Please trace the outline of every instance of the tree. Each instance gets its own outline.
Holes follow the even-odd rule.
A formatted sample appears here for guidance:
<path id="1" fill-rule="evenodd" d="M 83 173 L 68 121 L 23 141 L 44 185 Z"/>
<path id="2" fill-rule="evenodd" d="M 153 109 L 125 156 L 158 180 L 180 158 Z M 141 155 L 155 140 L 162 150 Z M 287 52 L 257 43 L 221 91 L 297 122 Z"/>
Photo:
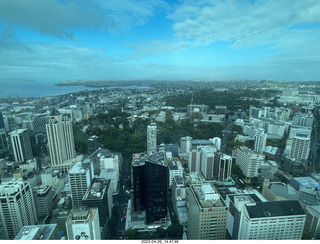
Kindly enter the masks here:
<path id="1" fill-rule="evenodd" d="M 168 234 L 170 237 L 182 237 L 183 231 L 183 226 L 179 224 L 173 224 L 171 225 L 167 228 Z"/>
<path id="2" fill-rule="evenodd" d="M 161 227 L 158 227 L 156 230 L 156 231 L 158 238 L 161 238 L 167 236 L 167 231 Z"/>
<path id="3" fill-rule="evenodd" d="M 129 230 L 128 228 L 125 232 L 125 238 L 131 240 L 136 239 L 137 237 L 138 232 L 137 231 L 136 229 L 130 228 Z"/>
<path id="4" fill-rule="evenodd" d="M 311 240 L 312 238 L 312 237 L 311 233 L 304 231 L 302 236 L 302 240 Z"/>

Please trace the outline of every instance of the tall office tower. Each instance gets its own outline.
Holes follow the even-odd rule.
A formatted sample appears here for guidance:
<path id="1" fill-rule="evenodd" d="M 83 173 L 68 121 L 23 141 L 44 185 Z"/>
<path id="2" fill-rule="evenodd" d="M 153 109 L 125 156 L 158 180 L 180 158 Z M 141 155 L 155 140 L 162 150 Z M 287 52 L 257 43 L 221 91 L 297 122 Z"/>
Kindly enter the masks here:
<path id="1" fill-rule="evenodd" d="M 165 153 L 157 153 L 152 155 L 146 160 L 145 165 L 145 183 L 146 189 L 145 187 L 146 205 L 146 223 L 151 224 L 154 222 L 164 218 L 167 216 L 167 202 L 168 180 L 168 167 L 165 161 Z"/>
<path id="2" fill-rule="evenodd" d="M 0 129 L 5 129 L 5 126 L 2 112 L 0 110 Z"/>
<path id="3" fill-rule="evenodd" d="M 198 149 L 192 149 L 189 153 L 188 163 L 188 167 L 190 172 L 195 172 L 200 171 L 201 167 L 201 156 L 202 158 L 201 148 L 196 148 Z"/>
<path id="4" fill-rule="evenodd" d="M 263 160 L 265 156 L 256 153 L 247 147 L 243 146 L 241 146 L 237 151 L 236 164 L 239 165 L 244 175 L 248 178 L 253 178 L 258 176 L 258 172 L 259 162 Z"/>
<path id="5" fill-rule="evenodd" d="M 151 125 L 148 125 L 147 128 L 147 152 L 150 156 L 153 152 L 154 154 L 157 150 L 157 127 L 155 123 L 151 123 Z"/>
<path id="6" fill-rule="evenodd" d="M 33 120 L 34 129 L 34 133 L 37 134 L 46 134 L 46 124 L 48 124 L 49 120 L 49 116 L 46 114 L 42 114 L 35 116 Z"/>
<path id="7" fill-rule="evenodd" d="M 19 130 L 15 130 L 10 133 L 11 140 L 13 153 L 15 162 L 23 162 L 25 161 L 33 158 L 33 156 L 31 144 L 30 137 L 28 129 L 17 129 Z"/>
<path id="8" fill-rule="evenodd" d="M 163 152 L 158 152 L 150 156 L 145 160 L 142 159 L 133 161 L 133 195 L 134 211 L 146 211 L 146 222 L 148 225 L 160 220 L 166 218 L 167 214 L 167 201 L 168 179 L 168 166 L 166 162 L 165 153 Z"/>
<path id="9" fill-rule="evenodd" d="M 39 186 L 35 186 L 33 189 L 33 194 L 34 200 L 36 204 L 36 210 L 38 218 L 44 217 L 46 216 L 50 216 L 54 207 L 55 202 L 57 197 L 56 193 L 52 190 L 52 186 L 45 185 L 41 185 Z"/>
<path id="10" fill-rule="evenodd" d="M 144 211 L 145 209 L 146 203 L 145 188 L 146 190 L 145 181 L 145 161 L 142 157 L 142 159 L 134 159 L 132 162 L 132 177 L 133 195 L 134 212 L 140 211 Z"/>
<path id="11" fill-rule="evenodd" d="M 6 133 L 5 129 L 0 129 L 0 154 L 8 150 L 8 146 Z"/>
<path id="12" fill-rule="evenodd" d="M 244 209 L 240 221 L 239 232 L 238 239 L 245 240 L 294 240 L 301 240 L 302 235 L 306 218 L 306 215 L 298 201 L 294 200 L 285 200 L 287 201 L 257 202 L 252 204 L 244 205 Z"/>
<path id="13" fill-rule="evenodd" d="M 0 222 L 2 222 L 4 231 L 3 236 L 7 239 L 13 240 L 22 228 L 26 225 L 32 225 L 36 223 L 37 219 L 35 205 L 33 197 L 31 188 L 29 183 L 23 182 L 21 178 L 19 180 L 13 179 L 11 181 L 0 184 Z"/>
<path id="14" fill-rule="evenodd" d="M 317 206 L 306 206 L 306 214 L 307 212 L 305 227 L 305 231 L 309 232 L 311 235 L 313 239 L 318 240 L 320 239 L 320 205 L 315 205 Z"/>
<path id="15" fill-rule="evenodd" d="M 305 134 L 297 134 L 297 136 L 293 137 L 292 142 L 290 153 L 290 157 L 299 160 L 307 160 L 309 156 L 310 150 L 310 146 L 311 138 L 309 137 Z"/>
<path id="16" fill-rule="evenodd" d="M 190 185 L 188 220 L 187 231 L 187 236 L 188 240 L 221 240 L 226 239 L 227 213 L 227 208 L 225 204 L 220 195 L 212 185 L 207 183 L 200 185 Z"/>
<path id="17" fill-rule="evenodd" d="M 95 136 L 91 136 L 88 140 L 88 153 L 91 154 L 98 150 L 100 146 L 100 144 L 97 136 L 93 135 Z"/>
<path id="18" fill-rule="evenodd" d="M 267 136 L 268 135 L 264 133 L 264 129 L 258 129 L 260 130 L 256 133 L 254 141 L 254 151 L 261 154 L 263 153 L 266 147 Z"/>
<path id="19" fill-rule="evenodd" d="M 230 181 L 231 179 L 232 160 L 232 156 L 227 155 L 222 153 L 223 152 L 218 152 L 215 154 L 214 161 L 214 178 L 219 181 Z"/>
<path id="20" fill-rule="evenodd" d="M 211 139 L 215 148 L 220 151 L 221 149 L 221 138 L 217 137 L 213 137 L 215 138 Z"/>
<path id="21" fill-rule="evenodd" d="M 69 117 L 60 115 L 58 111 L 54 109 L 51 114 L 49 122 L 46 126 L 47 136 L 51 162 L 52 167 L 59 170 L 66 171 L 69 169 L 70 165 L 65 165 L 65 161 L 75 158 L 75 150 L 73 133 L 72 128 L 72 123 Z"/>
<path id="22" fill-rule="evenodd" d="M 79 208 L 72 210 L 66 222 L 66 227 L 68 240 L 101 240 L 101 236 L 99 218 L 99 213 L 98 208 Z"/>
<path id="23" fill-rule="evenodd" d="M 213 179 L 214 161 L 214 155 L 215 151 L 213 147 L 205 146 L 201 148 L 201 172 L 204 177 L 206 180 Z"/>
<path id="24" fill-rule="evenodd" d="M 15 238 L 14 240 L 59 240 L 59 238 L 57 224 L 45 224 L 41 225 L 32 225 L 24 226 Z"/>
<path id="25" fill-rule="evenodd" d="M 262 116 L 262 114 L 263 110 L 261 108 L 257 108 L 253 106 L 250 106 L 249 117 L 250 118 L 255 118 L 257 119 Z"/>
<path id="26" fill-rule="evenodd" d="M 187 136 L 185 137 L 181 137 L 180 140 L 181 153 L 184 153 L 189 154 L 190 150 L 191 152 L 192 146 L 192 137 Z"/>
<path id="27" fill-rule="evenodd" d="M 72 204 L 74 208 L 83 205 L 83 204 L 82 200 L 87 190 L 90 186 L 93 178 L 93 163 L 85 164 L 81 162 L 76 162 L 68 172 L 69 176 L 70 187 L 71 187 Z"/>
<path id="28" fill-rule="evenodd" d="M 99 211 L 99 222 L 101 227 L 103 227 L 107 221 L 107 220 L 111 218 L 113 203 L 112 193 L 111 189 L 110 180 L 100 179 L 99 178 L 94 181 L 90 187 L 86 192 L 83 198 L 83 205 L 89 207 L 97 207 Z"/>
<path id="29" fill-rule="evenodd" d="M 293 118 L 293 121 L 292 125 L 297 125 L 307 127 L 312 127 L 314 118 L 312 115 L 305 114 L 301 113 L 297 113 Z"/>

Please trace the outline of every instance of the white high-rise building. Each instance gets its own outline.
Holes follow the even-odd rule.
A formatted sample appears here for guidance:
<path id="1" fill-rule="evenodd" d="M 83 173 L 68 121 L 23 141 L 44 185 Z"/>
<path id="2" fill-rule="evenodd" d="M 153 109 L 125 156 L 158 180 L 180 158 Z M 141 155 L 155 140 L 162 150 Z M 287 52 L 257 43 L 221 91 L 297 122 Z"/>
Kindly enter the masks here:
<path id="1" fill-rule="evenodd" d="M 148 125 L 147 128 L 147 153 L 150 155 L 156 152 L 157 150 L 157 128 L 156 123 L 151 123 L 151 125 Z"/>
<path id="2" fill-rule="evenodd" d="M 294 200 L 289 200 L 285 201 L 259 202 L 249 204 L 245 204 L 241 215 L 239 229 L 238 239 L 243 240 L 301 240 L 302 235 L 306 218 L 306 215 L 298 201 Z"/>
<path id="3" fill-rule="evenodd" d="M 65 162 L 74 158 L 75 156 L 75 149 L 73 131 L 72 127 L 72 123 L 69 117 L 60 115 L 58 111 L 54 110 L 50 117 L 49 122 L 46 126 L 48 141 L 51 163 L 52 167 L 63 171 L 67 171 L 71 165 L 65 165 Z"/>
<path id="4" fill-rule="evenodd" d="M 211 139 L 213 143 L 213 144 L 216 148 L 216 149 L 220 151 L 221 149 L 221 138 L 217 137 L 213 137 L 215 138 Z"/>
<path id="5" fill-rule="evenodd" d="M 237 151 L 236 164 L 239 165 L 244 175 L 248 178 L 253 178 L 258 176 L 258 174 L 259 162 L 264 160 L 264 156 L 256 153 L 247 147 L 243 146 L 241 146 Z"/>
<path id="6" fill-rule="evenodd" d="M 24 129 L 21 129 L 15 130 L 10 133 L 11 140 L 13 153 L 15 162 L 23 162 L 25 161 L 33 158 L 32 148 L 31 145 L 30 136 L 27 128 Z"/>
<path id="7" fill-rule="evenodd" d="M 69 171 L 69 178 L 71 190 L 72 202 L 73 207 L 81 206 L 83 197 L 90 186 L 92 182 L 93 176 L 93 165 L 91 161 L 85 161 L 84 163 L 80 162 L 76 162 Z"/>
<path id="8" fill-rule="evenodd" d="M 77 208 L 72 211 L 69 216 L 66 222 L 66 227 L 68 240 L 101 240 L 101 235 L 99 217 L 98 208 Z"/>
<path id="9" fill-rule="evenodd" d="M 290 157 L 293 158 L 300 160 L 307 160 L 309 156 L 310 150 L 310 144 L 311 138 L 306 135 L 302 134 L 297 134 L 297 136 L 293 137 L 292 142 L 290 153 Z"/>
<path id="10" fill-rule="evenodd" d="M 4 236 L 6 240 L 7 239 L 13 240 L 23 227 L 27 225 L 32 225 L 36 223 L 37 219 L 36 210 L 32 190 L 29 183 L 25 182 L 20 178 L 19 180 L 13 179 L 11 181 L 0 184 L 0 221 L 3 225 L 3 233 L 0 234 L 0 236 Z"/>
<path id="11" fill-rule="evenodd" d="M 214 178 L 220 181 L 227 181 L 231 180 L 232 159 L 232 156 L 224 154 L 220 152 L 219 152 L 215 154 L 214 163 Z"/>
<path id="12" fill-rule="evenodd" d="M 261 154 L 263 153 L 266 147 L 267 136 L 268 135 L 264 133 L 264 129 L 259 129 L 259 130 L 255 136 L 254 143 L 254 151 Z"/>
<path id="13" fill-rule="evenodd" d="M 185 137 L 181 137 L 180 140 L 180 145 L 181 149 L 180 153 L 184 153 L 189 154 L 190 150 L 191 152 L 192 146 L 192 137 L 187 136 Z"/>

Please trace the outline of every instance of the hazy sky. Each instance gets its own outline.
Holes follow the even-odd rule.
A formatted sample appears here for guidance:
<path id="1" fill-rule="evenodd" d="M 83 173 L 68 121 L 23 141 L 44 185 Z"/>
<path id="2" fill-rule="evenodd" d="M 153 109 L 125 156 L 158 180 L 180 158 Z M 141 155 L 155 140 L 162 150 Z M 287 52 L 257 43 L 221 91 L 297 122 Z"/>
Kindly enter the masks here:
<path id="1" fill-rule="evenodd" d="M 320 0 L 134 0 L 0 0 L 0 79 L 32 79 L 48 81 L 64 79 L 236 79 L 312 80 L 320 80 Z"/>

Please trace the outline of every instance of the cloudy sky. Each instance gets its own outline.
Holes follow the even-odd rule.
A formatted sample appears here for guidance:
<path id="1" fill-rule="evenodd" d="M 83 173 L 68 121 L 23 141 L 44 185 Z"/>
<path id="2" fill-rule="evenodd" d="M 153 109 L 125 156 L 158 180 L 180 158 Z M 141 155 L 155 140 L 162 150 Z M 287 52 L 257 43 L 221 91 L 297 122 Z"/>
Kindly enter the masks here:
<path id="1" fill-rule="evenodd" d="M 244 79 L 301 80 L 320 80 L 320 0 L 314 0 L 102 0 L 0 0 L 0 80 L 25 79 L 51 81 L 67 79 Z"/>

